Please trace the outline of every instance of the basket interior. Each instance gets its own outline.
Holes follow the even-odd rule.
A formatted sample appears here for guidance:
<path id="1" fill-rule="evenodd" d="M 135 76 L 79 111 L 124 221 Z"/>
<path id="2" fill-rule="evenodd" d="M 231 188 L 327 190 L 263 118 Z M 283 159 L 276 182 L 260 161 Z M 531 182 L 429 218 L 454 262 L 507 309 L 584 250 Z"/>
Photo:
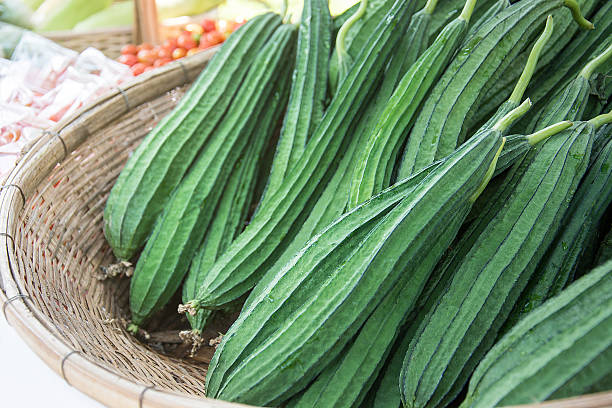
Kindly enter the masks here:
<path id="1" fill-rule="evenodd" d="M 124 377 L 141 384 L 154 385 L 158 389 L 185 393 L 196 396 L 204 396 L 204 384 L 207 365 L 215 349 L 207 345 L 208 341 L 227 329 L 232 319 L 220 317 L 204 335 L 205 344 L 194 358 L 188 358 L 190 346 L 180 343 L 177 330 L 189 328 L 187 321 L 176 313 L 177 300 L 148 327 L 151 337 L 142 343 L 124 330 L 128 312 L 129 279 L 115 278 L 102 281 L 97 278 L 100 266 L 116 262 L 103 234 L 103 211 L 108 194 L 131 152 L 158 121 L 174 107 L 186 89 L 181 88 L 162 95 L 132 110 L 92 135 L 46 177 L 28 201 L 20 216 L 15 238 L 16 258 L 19 265 L 17 278 L 23 292 L 28 293 L 39 310 L 47 316 L 54 326 L 50 328 L 73 349 L 81 352 L 90 360 Z"/>

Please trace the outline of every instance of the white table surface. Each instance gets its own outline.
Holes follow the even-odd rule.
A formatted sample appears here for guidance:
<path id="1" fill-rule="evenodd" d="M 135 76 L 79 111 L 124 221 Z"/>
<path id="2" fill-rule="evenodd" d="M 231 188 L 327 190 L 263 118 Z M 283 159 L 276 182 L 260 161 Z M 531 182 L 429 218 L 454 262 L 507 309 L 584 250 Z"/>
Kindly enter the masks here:
<path id="1" fill-rule="evenodd" d="M 0 406 L 8 408 L 18 407 L 23 408 L 37 407 L 54 408 L 102 408 L 103 405 L 90 398 L 76 389 L 70 386 L 44 363 L 22 340 L 12 327 L 8 325 L 3 315 L 0 312 Z"/>

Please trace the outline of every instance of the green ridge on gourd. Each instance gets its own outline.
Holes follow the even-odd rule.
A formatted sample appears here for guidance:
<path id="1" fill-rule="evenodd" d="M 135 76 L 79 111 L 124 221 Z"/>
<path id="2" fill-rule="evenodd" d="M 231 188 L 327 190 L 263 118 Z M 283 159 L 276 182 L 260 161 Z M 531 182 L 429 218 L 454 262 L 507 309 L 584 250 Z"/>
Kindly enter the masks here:
<path id="1" fill-rule="evenodd" d="M 498 342 L 485 356 L 471 378 L 467 396 L 460 407 L 465 408 L 516 405 L 579 395 L 592 390 L 591 386 L 612 373 L 612 261 L 608 261 L 586 275 L 530 313 Z"/>
<path id="2" fill-rule="evenodd" d="M 132 330 L 146 322 L 155 312 L 165 305 L 178 288 L 186 273 L 193 257 L 203 238 L 224 187 L 235 164 L 247 144 L 260 112 L 270 99 L 277 85 L 269 86 L 269 81 L 285 81 L 281 74 L 288 74 L 286 68 L 292 56 L 295 27 L 291 25 L 281 25 L 275 30 L 270 39 L 257 56 L 227 113 L 198 156 L 194 164 L 171 196 L 152 233 L 136 265 L 130 286 L 130 310 L 132 314 Z"/>
<path id="3" fill-rule="evenodd" d="M 516 45 L 536 31 L 541 21 L 554 10 L 564 6 L 577 10 L 577 3 L 570 0 L 524 0 L 510 6 L 484 24 L 480 28 L 451 62 L 419 112 L 407 143 L 399 171 L 399 178 L 405 177 L 414 171 L 449 153 L 462 138 L 462 132 L 466 131 L 463 125 L 470 112 L 478 108 L 477 100 L 488 82 L 503 65 L 514 58 L 521 49 Z M 582 25 L 586 25 L 583 19 L 579 19 Z"/>
<path id="4" fill-rule="evenodd" d="M 408 407 L 436 406 L 446 403 L 458 393 L 469 377 L 472 367 L 493 343 L 499 329 L 560 225 L 561 219 L 576 188 L 586 169 L 594 133 L 594 125 L 588 122 L 581 122 L 542 143 L 535 158 L 528 163 L 509 197 L 480 234 L 455 271 L 453 279 L 446 292 L 421 326 L 405 357 L 400 382 L 403 404 Z M 526 165 L 520 162 L 514 166 Z"/>
<path id="5" fill-rule="evenodd" d="M 308 139 L 318 125 L 323 115 L 325 106 L 328 63 L 331 44 L 331 27 L 332 23 L 327 2 L 322 0 L 306 0 L 304 4 L 299 28 L 295 66 L 292 79 L 289 103 L 284 119 L 264 196 L 264 201 L 276 191 L 293 165 L 302 154 Z"/>
<path id="6" fill-rule="evenodd" d="M 470 24 L 470 27 L 466 36 L 467 39 L 471 38 L 474 33 L 485 23 L 489 20 L 494 17 L 498 14 L 503 10 L 511 5 L 509 0 L 498 0 L 485 9 L 484 13 L 479 17 L 473 20 L 473 24 Z M 466 45 L 462 44 L 462 48 Z"/>
<path id="7" fill-rule="evenodd" d="M 396 43 L 403 34 L 410 19 L 413 4 L 411 0 L 397 0 L 387 17 L 381 20 L 380 25 L 345 79 L 330 104 L 322 120 L 309 141 L 304 152 L 276 193 L 271 197 L 266 206 L 260 206 L 249 224 L 211 268 L 206 281 L 199 290 L 198 295 L 190 304 L 197 307 L 220 307 L 240 297 L 254 286 L 269 268 L 274 265 L 297 231 L 295 223 L 299 221 L 304 208 L 312 198 L 323 192 L 319 181 L 331 176 L 339 158 L 337 154 L 351 142 L 348 130 L 355 120 L 354 113 L 362 108 L 367 101 L 367 97 L 376 82 L 378 73 L 382 70 Z"/>
<path id="8" fill-rule="evenodd" d="M 242 230 L 251 204 L 253 200 L 255 181 L 260 163 L 264 155 L 264 149 L 268 144 L 277 128 L 277 124 L 285 110 L 289 93 L 288 81 L 281 80 L 269 103 L 257 121 L 258 127 L 249 138 L 250 142 L 244 155 L 240 158 L 231 174 L 222 194 L 203 242 L 193 259 L 183 286 L 182 297 L 185 302 L 195 296 L 201 283 L 201 276 L 200 271 L 208 269 L 216 259 Z M 200 310 L 195 316 L 187 315 L 194 335 L 199 336 L 203 330 L 211 315 L 211 310 Z M 288 78 L 287 74 L 281 74 L 279 78 Z"/>
<path id="9" fill-rule="evenodd" d="M 154 226 L 158 216 L 166 205 L 172 192 L 182 179 L 201 148 L 207 141 L 231 102 L 252 61 L 273 32 L 282 23 L 279 16 L 269 13 L 251 19 L 230 36 L 211 60 L 173 111 L 163 119 L 145 138 L 129 159 L 112 189 L 104 210 L 104 234 L 118 260 L 131 260 L 139 249 L 143 247 Z"/>
<path id="10" fill-rule="evenodd" d="M 417 266 L 427 257 L 442 256 L 425 252 L 434 238 L 451 232 L 445 231 L 458 214 L 466 214 L 471 204 L 470 198 L 486 180 L 486 175 L 503 142 L 492 134 L 483 133 L 471 140 L 447 158 L 375 224 L 364 222 L 362 214 L 378 204 L 384 193 L 345 215 L 317 236 L 280 271 L 273 282 L 242 313 L 223 339 L 211 362 L 207 378 L 207 393 L 213 397 L 252 404 L 274 404 L 304 388 L 342 348 L 388 291 L 392 288 L 408 265 Z M 355 229 L 361 230 L 365 233 L 349 244 L 344 237 Z M 328 253 L 330 245 L 337 250 Z M 345 225 L 355 222 L 352 228 Z M 274 394 L 265 396 L 266 391 Z"/>
<path id="11" fill-rule="evenodd" d="M 469 19 L 475 4 L 475 0 L 466 1 L 462 14 L 446 26 L 435 41 L 416 61 L 403 76 L 393 93 L 386 103 L 375 127 L 368 140 L 365 148 L 357 161 L 351 182 L 351 187 L 348 208 L 352 208 L 380 191 L 385 187 L 384 182 L 388 164 L 395 162 L 393 155 L 404 141 L 403 136 L 412 123 L 412 119 L 421 103 L 426 97 L 431 86 L 443 71 L 467 29 Z"/>

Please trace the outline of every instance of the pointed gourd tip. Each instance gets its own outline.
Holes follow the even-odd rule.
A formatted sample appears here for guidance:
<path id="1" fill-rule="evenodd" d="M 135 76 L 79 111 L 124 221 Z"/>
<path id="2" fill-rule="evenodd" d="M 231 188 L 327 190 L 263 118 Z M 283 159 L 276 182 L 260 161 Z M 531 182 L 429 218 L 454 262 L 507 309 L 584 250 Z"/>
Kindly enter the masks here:
<path id="1" fill-rule="evenodd" d="M 499 158 L 506 142 L 506 137 L 501 137 L 501 143 L 490 164 L 484 177 L 482 182 L 479 186 L 475 193 L 470 196 L 469 201 L 472 203 L 474 203 L 482 193 L 490 181 L 493 176 Z"/>

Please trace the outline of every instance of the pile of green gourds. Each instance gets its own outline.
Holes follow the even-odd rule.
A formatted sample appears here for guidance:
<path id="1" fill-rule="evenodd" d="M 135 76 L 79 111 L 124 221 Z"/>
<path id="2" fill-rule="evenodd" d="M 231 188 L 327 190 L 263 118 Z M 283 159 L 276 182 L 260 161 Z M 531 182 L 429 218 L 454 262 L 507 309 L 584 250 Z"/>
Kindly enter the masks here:
<path id="1" fill-rule="evenodd" d="M 293 26 L 271 12 L 253 18 L 227 39 L 172 113 L 161 120 L 131 156 L 109 195 L 104 214 L 105 235 L 118 260 L 136 263 L 130 286 L 131 333 L 145 327 L 182 287 L 181 313 L 186 311 L 194 337 L 201 333 L 216 310 L 242 309 L 217 348 L 206 376 L 207 396 L 259 406 L 316 407 L 488 407 L 529 403 L 612 389 L 612 47 L 612 1 L 603 0 L 438 0 L 365 0 L 333 19 L 324 0 L 305 0 L 300 24 Z"/>

